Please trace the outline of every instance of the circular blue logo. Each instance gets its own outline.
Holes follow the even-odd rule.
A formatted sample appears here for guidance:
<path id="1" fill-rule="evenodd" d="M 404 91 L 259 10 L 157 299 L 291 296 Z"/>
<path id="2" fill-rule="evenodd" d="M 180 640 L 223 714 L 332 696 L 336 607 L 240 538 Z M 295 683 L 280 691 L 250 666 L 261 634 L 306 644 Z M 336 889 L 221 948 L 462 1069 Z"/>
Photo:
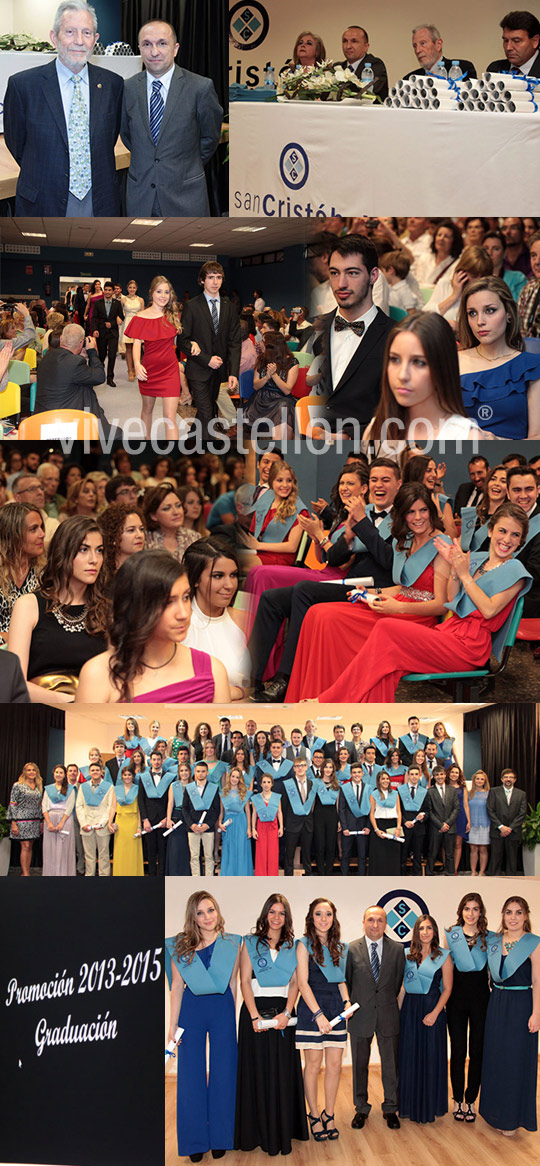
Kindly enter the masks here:
<path id="1" fill-rule="evenodd" d="M 309 162 L 308 157 L 304 149 L 297 143 L 289 143 L 282 150 L 279 162 L 279 169 L 282 180 L 291 190 L 299 190 L 306 184 L 309 174 Z"/>
<path id="2" fill-rule="evenodd" d="M 388 892 L 379 899 L 377 905 L 385 910 L 387 915 L 387 933 L 392 938 L 402 943 L 404 947 L 409 947 L 415 922 L 420 915 L 429 914 L 427 903 L 417 894 L 409 890 L 396 889 Z"/>
<path id="3" fill-rule="evenodd" d="M 490 405 L 484 404 L 486 405 L 481 405 L 478 409 L 478 416 L 480 420 L 484 421 L 488 421 L 492 419 L 493 415 L 493 409 Z"/>
<path id="4" fill-rule="evenodd" d="M 268 965 L 268 961 L 265 957 L 260 957 L 257 961 L 257 966 L 261 969 L 265 969 Z"/>
<path id="5" fill-rule="evenodd" d="M 451 939 L 455 941 L 459 939 L 460 937 L 460 932 L 455 930 L 451 932 Z"/>
<path id="6" fill-rule="evenodd" d="M 263 5 L 257 2 L 237 3 L 230 9 L 229 20 L 229 37 L 236 50 L 247 51 L 258 48 L 265 39 L 268 33 L 270 23 L 268 14 Z"/>

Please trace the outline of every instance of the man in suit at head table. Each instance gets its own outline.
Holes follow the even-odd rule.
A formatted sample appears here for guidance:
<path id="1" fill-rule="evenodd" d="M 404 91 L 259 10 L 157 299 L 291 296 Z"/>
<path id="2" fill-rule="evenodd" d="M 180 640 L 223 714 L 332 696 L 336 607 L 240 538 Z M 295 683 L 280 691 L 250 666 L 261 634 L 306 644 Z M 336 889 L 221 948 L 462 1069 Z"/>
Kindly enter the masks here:
<path id="1" fill-rule="evenodd" d="M 412 46 L 418 61 L 418 66 L 413 70 L 405 75 L 403 79 L 408 80 L 412 76 L 424 76 L 432 73 L 436 66 L 442 66 L 448 73 L 455 59 L 443 56 L 443 40 L 439 31 L 434 25 L 421 25 L 412 30 Z M 457 59 L 457 63 L 463 74 L 470 78 L 476 78 L 476 68 L 471 61 L 463 59 Z"/>
<path id="2" fill-rule="evenodd" d="M 208 216 L 210 212 L 204 167 L 216 151 L 220 136 L 223 111 L 219 103 L 212 81 L 174 65 L 179 46 L 174 27 L 166 21 L 156 20 L 142 25 L 139 34 L 139 50 L 146 70 L 125 82 L 121 129 L 122 140 L 132 153 L 126 188 L 126 210 L 128 215 Z"/>
<path id="3" fill-rule="evenodd" d="M 4 100 L 4 130 L 6 145 L 20 167 L 14 213 L 20 216 L 116 216 L 122 211 L 114 150 L 119 131 L 123 85 L 122 78 L 112 71 L 88 64 L 98 38 L 96 12 L 82 0 L 62 0 L 56 12 L 50 38 L 57 53 L 57 61 L 14 74 L 9 80 Z"/>

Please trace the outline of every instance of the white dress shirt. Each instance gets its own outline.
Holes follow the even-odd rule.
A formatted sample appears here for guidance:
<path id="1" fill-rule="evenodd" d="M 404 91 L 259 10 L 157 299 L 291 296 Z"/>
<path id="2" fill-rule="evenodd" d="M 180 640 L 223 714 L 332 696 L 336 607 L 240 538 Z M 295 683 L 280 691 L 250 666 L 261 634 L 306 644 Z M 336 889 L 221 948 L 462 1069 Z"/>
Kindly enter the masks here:
<path id="1" fill-rule="evenodd" d="M 56 68 L 62 103 L 66 125 L 67 128 L 69 124 L 69 116 L 75 87 L 71 79 L 76 76 L 81 78 L 81 94 L 87 110 L 89 110 L 90 102 L 89 77 L 87 64 L 79 73 L 75 73 L 62 64 L 58 57 L 56 60 Z"/>
<path id="2" fill-rule="evenodd" d="M 171 82 L 175 67 L 174 64 L 167 73 L 160 77 L 153 77 L 148 70 L 146 74 L 147 78 L 147 94 L 148 112 L 150 117 L 150 104 L 153 81 L 159 81 L 162 87 L 161 91 L 161 95 L 163 99 L 164 105 L 166 105 Z"/>
<path id="3" fill-rule="evenodd" d="M 335 390 L 342 377 L 371 325 L 377 316 L 377 306 L 373 303 L 368 311 L 356 319 L 364 322 L 364 331 L 361 337 L 356 335 L 352 329 L 348 328 L 336 333 L 334 323 L 332 325 L 330 339 L 330 345 L 332 376 L 332 382 Z M 337 316 L 341 315 L 338 309 Z"/>

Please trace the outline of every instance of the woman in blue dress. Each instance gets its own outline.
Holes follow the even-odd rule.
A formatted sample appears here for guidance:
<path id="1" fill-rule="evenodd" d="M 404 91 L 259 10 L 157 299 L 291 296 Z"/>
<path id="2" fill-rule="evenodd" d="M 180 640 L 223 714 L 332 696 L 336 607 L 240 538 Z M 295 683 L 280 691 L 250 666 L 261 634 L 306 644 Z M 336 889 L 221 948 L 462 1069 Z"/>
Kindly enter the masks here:
<path id="1" fill-rule="evenodd" d="M 305 933 L 297 946 L 299 1000 L 296 1047 L 305 1051 L 304 1089 L 309 1108 L 308 1118 L 314 1140 L 335 1140 L 340 1136 L 334 1121 L 334 1107 L 340 1078 L 342 1057 L 347 1040 L 347 1029 L 345 1019 L 332 1028 L 330 1021 L 337 1017 L 350 1005 L 345 980 L 345 970 L 348 945 L 340 942 L 341 931 L 334 904 L 328 900 L 319 897 L 310 904 L 306 918 Z M 317 1091 L 318 1077 L 324 1058 L 325 1062 L 324 1087 L 324 1109 L 319 1111 Z"/>
<path id="2" fill-rule="evenodd" d="M 538 1032 L 540 1028 L 540 937 L 531 933 L 530 913 L 527 901 L 519 896 L 512 896 L 503 904 L 501 926 L 498 932 L 489 936 L 488 949 L 488 962 L 492 988 L 486 1020 L 479 1112 L 486 1122 L 507 1136 L 513 1136 L 521 1126 L 531 1132 L 537 1130 L 536 1091 L 538 1063 Z"/>
<path id="3" fill-rule="evenodd" d="M 471 871 L 473 876 L 485 876 L 489 857 L 490 833 L 490 822 L 486 806 L 490 785 L 487 774 L 482 770 L 478 770 L 471 777 L 471 790 L 469 794 L 469 808 L 470 822 L 469 839 Z"/>
<path id="4" fill-rule="evenodd" d="M 226 775 L 220 796 L 221 804 L 217 830 L 222 834 L 222 853 L 220 871 L 221 876 L 234 876 L 253 875 L 253 865 L 250 841 L 251 837 L 250 810 L 250 795 L 246 788 L 242 771 L 233 767 Z"/>
<path id="5" fill-rule="evenodd" d="M 458 335 L 460 343 L 459 361 L 463 400 L 467 413 L 480 428 L 484 428 L 499 437 L 532 439 L 540 437 L 540 355 L 526 351 L 520 329 L 518 310 L 510 290 L 504 280 L 491 276 L 485 276 L 470 283 L 463 292 L 458 323 Z"/>
<path id="6" fill-rule="evenodd" d="M 433 727 L 433 738 L 437 743 L 437 760 L 443 763 L 446 769 L 452 761 L 458 761 L 454 750 L 455 738 L 449 735 L 445 725 L 442 721 L 437 721 Z"/>
<path id="7" fill-rule="evenodd" d="M 445 1007 L 452 991 L 453 967 L 449 954 L 440 947 L 438 927 L 433 917 L 421 914 L 414 925 L 409 954 L 406 958 L 403 989 L 400 994 L 401 1012 L 399 1047 L 400 1116 L 421 1123 L 431 1122 L 448 1112 L 447 1059 L 447 1037 Z"/>
<path id="8" fill-rule="evenodd" d="M 456 925 L 445 930 L 445 946 L 449 949 L 454 969 L 452 993 L 446 1007 L 447 1022 L 451 1045 L 450 1071 L 454 1104 L 454 1119 L 458 1121 L 474 1122 L 476 1118 L 474 1106 L 480 1087 L 485 1021 L 489 998 L 489 988 L 487 967 L 488 929 L 485 907 L 481 895 L 474 893 L 463 896 L 458 906 Z M 465 1065 L 468 1053 L 467 1085 L 465 1089 Z"/>
<path id="9" fill-rule="evenodd" d="M 450 785 L 457 793 L 459 805 L 458 815 L 455 826 L 454 851 L 454 873 L 457 874 L 461 861 L 464 841 L 468 841 L 468 835 L 470 827 L 470 818 L 468 792 L 463 772 L 458 764 L 453 764 L 446 770 Z"/>
<path id="10" fill-rule="evenodd" d="M 200 1162 L 207 1151 L 211 1149 L 213 1158 L 219 1158 L 234 1145 L 234 1122 L 237 1067 L 237 1047 L 235 1005 L 241 936 L 225 933 L 225 924 L 216 900 L 204 890 L 190 895 L 187 903 L 184 930 L 175 937 L 166 940 L 167 972 L 171 986 L 171 1008 L 168 1041 L 174 1040 L 178 1025 L 184 1030 L 178 1047 L 177 1060 L 178 1079 L 177 1112 L 178 1154 L 182 1157 L 188 1155 L 192 1162 Z M 207 1039 L 210 1047 L 209 1074 L 207 1078 Z"/>
<path id="11" fill-rule="evenodd" d="M 245 936 L 240 959 L 241 990 L 244 1002 L 240 1012 L 238 1036 L 238 1071 L 236 1105 L 235 1149 L 251 1151 L 259 1147 L 271 1156 L 291 1153 L 293 1139 L 308 1141 L 300 1052 L 295 1047 L 295 1028 L 288 1025 L 298 996 L 296 948 L 290 904 L 283 895 L 274 893 L 266 900 L 252 933 Z M 274 1020 L 275 1027 L 262 1030 L 259 1026 L 263 1020 Z"/>
<path id="12" fill-rule="evenodd" d="M 167 838 L 166 865 L 165 875 L 190 876 L 191 872 L 189 846 L 186 826 L 182 818 L 182 810 L 185 787 L 193 780 L 191 768 L 187 763 L 179 764 L 179 776 L 169 787 L 167 814 L 167 829 L 172 829 L 176 822 L 181 822 Z"/>

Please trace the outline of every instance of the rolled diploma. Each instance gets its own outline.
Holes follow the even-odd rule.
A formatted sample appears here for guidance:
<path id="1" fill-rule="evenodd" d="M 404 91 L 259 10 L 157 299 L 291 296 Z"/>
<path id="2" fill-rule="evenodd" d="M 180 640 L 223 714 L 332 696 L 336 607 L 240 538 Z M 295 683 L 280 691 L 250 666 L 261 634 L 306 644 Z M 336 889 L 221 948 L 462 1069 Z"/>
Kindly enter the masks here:
<path id="1" fill-rule="evenodd" d="M 166 837 L 172 833 L 176 828 L 182 824 L 183 824 L 183 820 L 179 819 L 176 823 L 175 822 L 171 828 L 165 831 L 163 837 Z"/>
<path id="2" fill-rule="evenodd" d="M 525 90 L 528 88 L 528 84 L 526 80 L 505 74 L 497 74 L 488 72 L 484 74 L 484 80 L 487 82 L 493 82 L 497 84 L 502 83 L 504 88 L 508 88 L 518 90 Z"/>
<path id="3" fill-rule="evenodd" d="M 171 1041 L 168 1042 L 165 1053 L 165 1063 L 166 1065 L 173 1054 L 179 1042 L 184 1031 L 184 1029 L 180 1027 L 177 1027 L 174 1037 Z"/>
<path id="4" fill-rule="evenodd" d="M 371 831 L 368 831 L 370 830 L 365 828 L 361 830 L 357 830 L 349 831 L 347 836 L 355 836 L 367 834 Z"/>
<path id="5" fill-rule="evenodd" d="M 277 1016 L 270 1019 L 262 1020 L 259 1021 L 257 1027 L 261 1031 L 272 1029 L 277 1027 Z M 292 1017 L 288 1020 L 287 1027 L 295 1027 L 297 1024 L 297 1017 Z"/>
<path id="6" fill-rule="evenodd" d="M 221 830 L 228 827 L 232 822 L 232 819 L 229 818 L 229 819 L 222 823 Z"/>
<path id="7" fill-rule="evenodd" d="M 197 824 L 199 826 L 203 824 L 205 819 L 207 815 L 207 811 L 205 809 L 201 815 L 201 816 Z"/>
<path id="8" fill-rule="evenodd" d="M 341 1020 L 346 1019 L 352 1015 L 355 1011 L 359 1009 L 359 1003 L 355 1003 L 351 1005 L 332 1020 L 330 1022 L 330 1027 L 333 1028 L 337 1026 Z"/>
<path id="9" fill-rule="evenodd" d="M 364 576 L 366 577 L 351 577 L 343 579 L 338 579 L 330 580 L 327 582 L 340 586 L 363 587 L 370 587 L 374 586 L 374 581 L 373 577 Z"/>
<path id="10" fill-rule="evenodd" d="M 144 834 L 148 833 L 148 831 L 140 830 L 136 832 L 135 832 L 133 836 L 135 838 L 143 836 Z M 161 823 L 157 823 L 151 827 L 151 831 L 155 830 L 161 827 Z"/>
<path id="11" fill-rule="evenodd" d="M 390 840 L 401 842 L 404 842 L 404 837 L 400 836 L 396 836 L 393 834 L 386 831 L 382 831 L 383 837 L 384 837 Z"/>

